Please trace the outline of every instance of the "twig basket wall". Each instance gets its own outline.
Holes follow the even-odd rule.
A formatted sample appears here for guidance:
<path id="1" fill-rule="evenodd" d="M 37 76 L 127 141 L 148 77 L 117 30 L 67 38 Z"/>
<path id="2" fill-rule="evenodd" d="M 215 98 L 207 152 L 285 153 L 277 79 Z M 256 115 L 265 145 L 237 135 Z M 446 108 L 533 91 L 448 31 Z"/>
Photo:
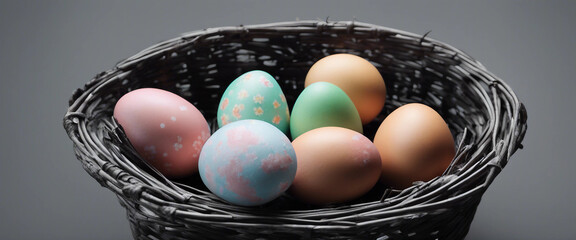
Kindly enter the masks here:
<path id="1" fill-rule="evenodd" d="M 351 22 L 296 21 L 260 25 L 214 28 L 189 33 L 153 46 L 119 63 L 112 69 L 99 74 L 72 95 L 69 108 L 64 118 L 64 127 L 73 143 L 75 152 L 85 170 L 103 186 L 115 193 L 126 210 L 135 239 L 462 239 L 466 235 L 482 195 L 521 144 L 526 128 L 527 115 L 523 105 L 507 85 L 466 54 L 450 46 L 427 37 L 371 24 Z M 319 207 L 310 207 L 293 204 L 289 196 L 284 196 L 265 206 L 251 208 L 234 206 L 221 201 L 192 179 L 187 182 L 168 181 L 147 167 L 134 152 L 112 116 L 112 110 L 117 100 L 128 91 L 144 87 L 162 88 L 178 94 L 198 107 L 215 128 L 214 121 L 219 100 L 228 83 L 244 72 L 256 69 L 265 70 L 276 77 L 291 105 L 303 88 L 305 75 L 312 64 L 324 56 L 342 52 L 355 54 L 371 61 L 383 75 L 388 89 L 386 107 L 375 121 L 365 127 L 366 136 L 372 135 L 385 116 L 394 109 L 409 102 L 422 102 L 436 109 L 446 120 L 457 141 L 457 155 L 444 175 L 428 182 L 420 182 L 405 190 L 375 189 L 363 198 L 351 203 Z"/>

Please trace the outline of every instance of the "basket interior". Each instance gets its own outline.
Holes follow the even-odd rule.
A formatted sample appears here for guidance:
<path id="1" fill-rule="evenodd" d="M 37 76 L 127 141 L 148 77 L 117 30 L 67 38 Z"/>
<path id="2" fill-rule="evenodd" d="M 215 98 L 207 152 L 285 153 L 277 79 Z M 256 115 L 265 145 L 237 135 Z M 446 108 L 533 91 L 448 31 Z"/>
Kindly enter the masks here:
<path id="1" fill-rule="evenodd" d="M 456 139 L 460 140 L 465 128 L 471 129 L 473 133 L 480 133 L 484 131 L 485 124 L 490 117 L 482 99 L 472 87 L 485 87 L 487 91 L 488 86 L 468 86 L 474 82 L 474 73 L 459 68 L 463 60 L 460 54 L 440 44 L 428 41 L 425 37 L 417 38 L 399 38 L 395 33 L 377 32 L 366 34 L 351 33 L 346 28 L 340 31 L 336 30 L 329 32 L 319 32 L 233 31 L 219 31 L 212 34 L 206 33 L 191 39 L 184 37 L 173 46 L 161 51 L 154 49 L 153 55 L 145 55 L 131 61 L 129 65 L 119 65 L 123 75 L 118 81 L 112 81 L 106 86 L 115 89 L 99 105 L 102 109 L 100 118 L 104 121 L 109 121 L 115 103 L 125 92 L 144 87 L 152 87 L 164 89 L 178 94 L 194 104 L 204 115 L 210 124 L 212 131 L 216 130 L 216 112 L 221 96 L 230 82 L 245 72 L 252 70 L 263 70 L 274 76 L 282 88 L 291 107 L 304 87 L 304 79 L 309 68 L 318 60 L 325 56 L 337 53 L 348 53 L 358 55 L 372 62 L 380 72 L 386 82 L 387 96 L 385 107 L 376 119 L 364 126 L 364 134 L 372 139 L 380 123 L 391 111 L 404 104 L 412 102 L 423 103 L 435 109 L 443 116 Z M 175 180 L 196 187 L 202 188 L 196 175 L 188 179 L 179 179 Z M 376 195 L 371 195 L 375 201 L 384 190 L 378 189 Z M 474 142 L 474 134 L 469 141 Z"/>

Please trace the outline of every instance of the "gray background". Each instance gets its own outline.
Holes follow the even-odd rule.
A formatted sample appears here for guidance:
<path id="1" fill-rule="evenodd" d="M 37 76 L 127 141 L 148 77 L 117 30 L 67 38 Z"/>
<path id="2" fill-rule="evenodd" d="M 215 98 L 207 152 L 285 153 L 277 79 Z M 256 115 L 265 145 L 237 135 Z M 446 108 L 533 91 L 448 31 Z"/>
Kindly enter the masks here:
<path id="1" fill-rule="evenodd" d="M 212 27 L 305 19 L 357 20 L 400 29 L 421 34 L 431 31 L 429 36 L 459 48 L 473 56 L 510 85 L 527 107 L 529 128 L 524 142 L 525 148 L 514 155 L 508 165 L 484 195 L 467 239 L 573 239 L 576 225 L 575 189 L 576 163 L 574 158 L 576 67 L 575 29 L 576 1 L 294 1 L 261 1 L 255 0 L 233 1 L 146 1 L 1 1 L 0 6 L 0 105 L 1 109 L 0 142 L 0 233 L 2 239 L 130 239 L 131 235 L 124 211 L 111 191 L 101 187 L 83 170 L 73 154 L 71 141 L 67 138 L 61 122 L 67 107 L 67 101 L 73 90 L 81 86 L 99 72 L 110 68 L 117 62 L 151 45 L 189 31 Z"/>

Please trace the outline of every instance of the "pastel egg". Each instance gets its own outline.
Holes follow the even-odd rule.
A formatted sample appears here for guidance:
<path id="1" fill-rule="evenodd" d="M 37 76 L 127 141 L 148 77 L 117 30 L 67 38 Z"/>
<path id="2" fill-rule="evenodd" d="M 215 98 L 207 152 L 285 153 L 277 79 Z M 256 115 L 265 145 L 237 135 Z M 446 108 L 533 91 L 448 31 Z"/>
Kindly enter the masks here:
<path id="1" fill-rule="evenodd" d="M 183 98 L 168 91 L 152 88 L 142 88 L 130 92 L 122 96 L 118 101 L 115 106 L 113 115 L 123 129 L 128 139 L 140 156 L 167 177 L 175 178 L 182 177 L 197 173 L 198 169 L 197 165 L 201 149 L 210 135 L 209 125 L 200 111 L 192 104 Z"/>
<path id="2" fill-rule="evenodd" d="M 269 123 L 280 129 L 283 133 L 288 134 L 290 115 L 285 96 L 276 80 L 269 73 L 259 70 L 255 70 L 244 73 L 232 82 L 227 87 L 221 98 L 217 113 L 218 126 L 221 127 L 229 123 L 240 120 L 249 119 L 255 119 L 264 121 Z"/>
<path id="3" fill-rule="evenodd" d="M 296 173 L 297 163 L 295 152 L 288 137 L 276 127 L 269 123 L 259 120 L 249 120 L 234 121 L 217 130 L 208 140 L 202 150 L 199 161 L 199 170 L 202 181 L 213 194 L 230 203 L 242 206 L 255 206 L 267 203 L 282 195 L 291 185 Z"/>
<path id="4" fill-rule="evenodd" d="M 307 132 L 301 135 L 292 142 L 298 159 L 298 169 L 290 193 L 302 201 L 311 204 L 319 204 L 340 203 L 356 199 L 365 194 L 377 184 L 381 173 L 381 163 L 379 154 L 377 149 L 370 139 L 355 131 L 339 127 L 322 127 Z"/>
<path id="5" fill-rule="evenodd" d="M 293 106 L 290 125 L 291 135 L 293 139 L 310 130 L 317 128 L 329 126 L 334 126 L 347 128 L 363 134 L 363 126 L 359 114 L 352 101 L 345 92 L 335 85 L 327 82 L 318 82 L 310 85 L 301 92 Z"/>

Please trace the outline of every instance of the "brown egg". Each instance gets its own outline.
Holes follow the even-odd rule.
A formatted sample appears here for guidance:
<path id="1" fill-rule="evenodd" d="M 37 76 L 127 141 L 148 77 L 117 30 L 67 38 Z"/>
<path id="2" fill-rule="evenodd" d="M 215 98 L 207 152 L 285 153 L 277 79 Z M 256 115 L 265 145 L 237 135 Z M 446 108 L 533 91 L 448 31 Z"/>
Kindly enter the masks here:
<path id="1" fill-rule="evenodd" d="M 381 111 L 385 103 L 386 91 L 386 87 L 383 78 L 378 70 L 373 64 L 361 57 L 350 54 L 334 54 L 323 58 L 316 62 L 308 71 L 305 81 L 305 87 L 317 82 L 329 82 L 341 88 L 349 97 L 353 102 L 361 118 L 362 124 L 366 124 L 373 120 Z"/>
<path id="2" fill-rule="evenodd" d="M 381 124 L 374 138 L 374 143 L 379 151 L 382 163 L 382 174 L 381 178 L 382 182 L 394 188 L 403 189 L 410 186 L 414 181 L 428 181 L 442 174 L 449 165 L 455 154 L 455 146 L 453 137 L 444 119 L 433 109 L 423 104 L 417 103 L 411 103 L 402 106 L 390 113 Z"/>
<path id="3" fill-rule="evenodd" d="M 292 142 L 297 158 L 297 171 L 290 190 L 291 194 L 302 201 L 312 204 L 340 203 L 352 200 L 365 194 L 379 181 L 381 170 L 381 163 L 378 151 L 370 139 L 355 131 L 340 127 L 323 127 L 311 130 L 299 136 Z"/>

